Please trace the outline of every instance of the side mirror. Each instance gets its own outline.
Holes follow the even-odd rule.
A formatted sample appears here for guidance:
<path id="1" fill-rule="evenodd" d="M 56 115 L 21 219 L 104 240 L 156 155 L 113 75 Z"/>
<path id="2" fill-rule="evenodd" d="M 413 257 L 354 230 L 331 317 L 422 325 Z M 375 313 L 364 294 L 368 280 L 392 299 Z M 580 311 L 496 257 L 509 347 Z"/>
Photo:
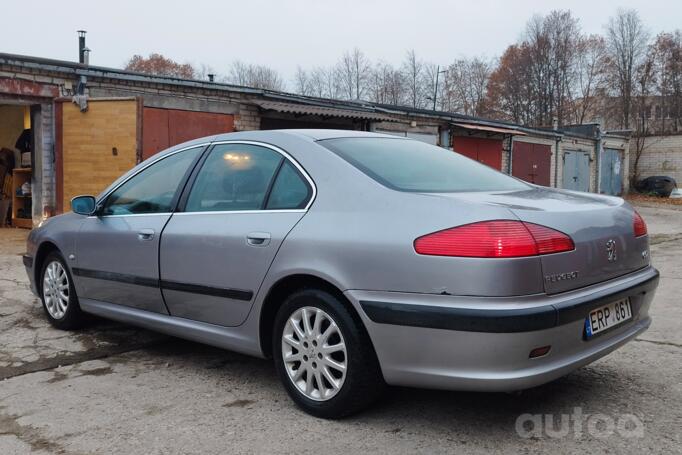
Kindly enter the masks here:
<path id="1" fill-rule="evenodd" d="M 92 196 L 77 196 L 71 200 L 72 212 L 83 215 L 93 215 L 95 211 L 96 207 L 96 199 Z"/>

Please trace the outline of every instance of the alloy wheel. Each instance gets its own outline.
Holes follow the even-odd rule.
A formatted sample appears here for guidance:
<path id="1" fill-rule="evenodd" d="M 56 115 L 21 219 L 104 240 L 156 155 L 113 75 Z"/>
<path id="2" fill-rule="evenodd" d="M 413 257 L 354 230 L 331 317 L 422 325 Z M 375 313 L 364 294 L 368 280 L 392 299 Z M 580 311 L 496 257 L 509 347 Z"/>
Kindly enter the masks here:
<path id="1" fill-rule="evenodd" d="M 61 319 L 65 314 L 67 310 L 69 302 L 69 282 L 67 273 L 62 264 L 58 261 L 52 261 L 45 269 L 43 280 L 43 297 L 48 313 L 55 319 Z"/>
<path id="2" fill-rule="evenodd" d="M 281 344 L 283 363 L 289 379 L 304 396 L 315 401 L 327 401 L 336 395 L 342 387 L 346 377 L 348 362 L 346 346 L 343 336 L 337 324 L 328 313 L 318 308 L 308 306 L 297 309 L 288 319 L 283 330 Z"/>

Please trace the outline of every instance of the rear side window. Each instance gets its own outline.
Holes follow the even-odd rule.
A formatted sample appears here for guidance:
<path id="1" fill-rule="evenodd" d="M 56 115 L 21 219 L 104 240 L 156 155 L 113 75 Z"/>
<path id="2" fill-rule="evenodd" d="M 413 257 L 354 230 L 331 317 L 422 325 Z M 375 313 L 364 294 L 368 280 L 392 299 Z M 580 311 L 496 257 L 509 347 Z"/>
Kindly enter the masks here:
<path id="1" fill-rule="evenodd" d="M 266 208 L 269 209 L 304 209 L 311 195 L 311 189 L 309 185 L 294 166 L 289 161 L 285 161 L 278 174 L 271 191 Z"/>
<path id="2" fill-rule="evenodd" d="M 528 189 L 528 185 L 459 154 L 443 148 L 416 141 L 393 138 L 356 138 L 325 139 L 317 142 L 341 157 L 376 181 L 392 189 L 409 192 L 456 192 L 479 191 L 503 191 Z"/>

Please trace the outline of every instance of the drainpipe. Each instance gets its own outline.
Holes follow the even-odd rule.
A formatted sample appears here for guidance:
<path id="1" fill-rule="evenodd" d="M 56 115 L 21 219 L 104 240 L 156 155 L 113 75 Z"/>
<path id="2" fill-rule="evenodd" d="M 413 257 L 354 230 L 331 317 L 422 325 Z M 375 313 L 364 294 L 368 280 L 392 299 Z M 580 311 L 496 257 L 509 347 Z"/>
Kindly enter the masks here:
<path id="1" fill-rule="evenodd" d="M 597 124 L 596 138 L 595 149 L 596 171 L 596 193 L 601 195 L 601 168 L 601 156 L 602 140 L 602 136 L 601 125 Z"/>
<path id="2" fill-rule="evenodd" d="M 513 140 L 514 138 L 512 134 L 509 134 L 509 140 L 508 159 L 507 174 L 511 176 L 513 171 L 512 167 L 513 151 Z"/>
<path id="3" fill-rule="evenodd" d="M 555 137 L 555 155 L 554 182 L 554 186 L 555 188 L 559 188 L 558 183 L 558 161 L 560 156 L 559 151 L 559 145 L 561 141 L 561 136 L 557 134 Z M 563 186 L 563 180 L 562 182 L 562 188 Z"/>

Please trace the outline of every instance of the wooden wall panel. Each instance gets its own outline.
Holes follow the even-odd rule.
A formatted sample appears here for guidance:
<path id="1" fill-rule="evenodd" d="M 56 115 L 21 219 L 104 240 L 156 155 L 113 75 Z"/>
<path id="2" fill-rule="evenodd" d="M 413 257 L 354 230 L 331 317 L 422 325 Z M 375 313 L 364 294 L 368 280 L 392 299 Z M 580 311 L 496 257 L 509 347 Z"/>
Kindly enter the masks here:
<path id="1" fill-rule="evenodd" d="M 68 102 L 61 103 L 61 145 L 60 149 L 61 161 L 61 201 L 62 211 L 70 211 L 70 200 L 75 196 L 85 194 L 96 195 L 136 164 L 137 144 L 137 103 L 136 99 L 124 100 L 102 100 L 90 99 L 88 111 L 82 113 L 76 105 Z"/>

